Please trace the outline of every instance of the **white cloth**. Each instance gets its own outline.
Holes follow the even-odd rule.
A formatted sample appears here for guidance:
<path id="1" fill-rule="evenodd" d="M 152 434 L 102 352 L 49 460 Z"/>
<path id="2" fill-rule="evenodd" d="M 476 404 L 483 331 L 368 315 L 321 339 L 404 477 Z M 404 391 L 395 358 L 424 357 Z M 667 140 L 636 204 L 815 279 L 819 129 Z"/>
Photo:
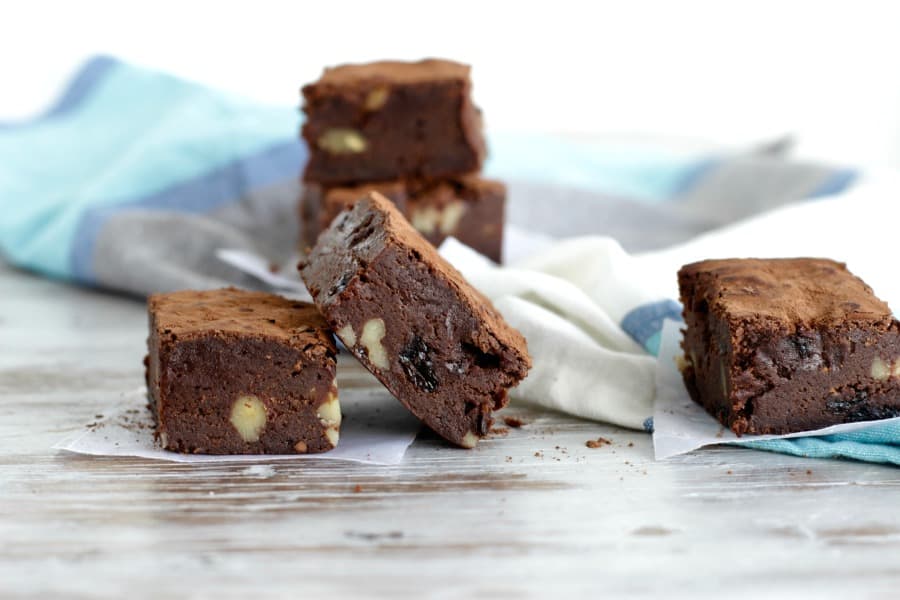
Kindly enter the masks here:
<path id="1" fill-rule="evenodd" d="M 526 338 L 534 366 L 528 376 L 513 392 L 512 397 L 586 418 L 638 429 L 652 413 L 655 360 L 622 330 L 618 323 L 632 299 L 627 294 L 616 295 L 598 281 L 618 281 L 620 289 L 628 285 L 622 268 L 631 260 L 613 239 L 584 238 L 562 243 L 542 252 L 540 260 L 526 261 L 515 267 L 498 267 L 454 239 L 442 244 L 441 253 L 477 288 L 489 297 L 511 325 L 521 331 Z M 579 266 L 569 270 L 568 264 Z"/>
<path id="2" fill-rule="evenodd" d="M 637 306 L 667 298 L 678 299 L 676 273 L 683 264 L 707 258 L 815 256 L 840 260 L 875 289 L 876 294 L 894 306 L 900 306 L 900 253 L 895 249 L 900 213 L 900 186 L 895 176 L 888 175 L 861 183 L 845 194 L 793 204 L 696 238 L 689 242 L 662 251 L 630 256 L 612 239 L 597 237 L 570 239 L 541 249 L 539 254 L 510 266 L 498 267 L 452 239 L 443 245 L 440 252 L 493 301 L 506 319 L 526 336 L 534 367 L 525 380 L 511 393 L 514 400 L 525 401 L 582 417 L 638 429 L 653 412 L 655 360 L 620 327 L 624 317 Z"/>

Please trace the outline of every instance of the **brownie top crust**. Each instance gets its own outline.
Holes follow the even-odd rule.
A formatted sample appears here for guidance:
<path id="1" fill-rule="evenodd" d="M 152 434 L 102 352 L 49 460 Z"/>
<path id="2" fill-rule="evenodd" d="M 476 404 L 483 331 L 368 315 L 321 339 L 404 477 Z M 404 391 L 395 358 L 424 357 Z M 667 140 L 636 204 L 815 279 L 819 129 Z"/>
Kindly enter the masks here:
<path id="1" fill-rule="evenodd" d="M 465 81 L 469 80 L 470 66 L 445 59 L 425 59 L 417 62 L 391 61 L 381 61 L 363 64 L 347 64 L 325 69 L 321 78 L 310 86 L 343 86 L 369 82 L 406 84 L 452 80 Z"/>
<path id="2" fill-rule="evenodd" d="M 488 347 L 499 345 L 506 348 L 523 368 L 522 377 L 531 365 L 526 340 L 519 331 L 509 326 L 493 306 L 489 299 L 472 287 L 456 269 L 442 257 L 430 243 L 416 231 L 397 209 L 394 204 L 380 193 L 373 191 L 356 202 L 354 212 L 370 213 L 360 227 L 324 240 L 321 238 L 312 252 L 299 266 L 305 280 L 326 283 L 312 293 L 318 303 L 325 307 L 338 300 L 351 279 L 364 272 L 367 265 L 375 262 L 381 252 L 392 246 L 402 246 L 433 272 L 441 273 L 448 285 L 454 289 L 459 297 L 472 308 L 475 316 L 483 325 L 478 332 L 473 332 L 473 342 L 481 343 Z M 350 219 L 350 213 L 346 211 L 336 218 L 336 231 L 343 232 L 339 219 Z M 339 263 L 320 259 L 328 255 L 341 255 L 343 261 Z M 350 252 L 342 253 L 342 248 L 351 248 Z"/>
<path id="3" fill-rule="evenodd" d="M 886 326 L 893 321 L 892 314 L 887 304 L 876 297 L 868 285 L 848 271 L 845 264 L 828 259 L 814 258 L 784 258 L 780 259 L 728 259 L 706 260 L 686 265 L 679 271 L 679 279 L 682 283 L 683 298 L 695 306 L 685 306 L 686 310 L 715 313 L 735 321 L 752 321 L 761 319 L 789 330 L 799 327 L 824 327 L 854 323 Z M 697 305 L 706 303 L 707 307 Z"/>
<path id="4" fill-rule="evenodd" d="M 229 334 L 250 335 L 282 340 L 292 345 L 321 344 L 333 352 L 337 350 L 324 320 L 312 304 L 290 300 L 270 293 L 241 290 L 232 287 L 215 290 L 201 291 L 192 290 L 152 295 L 148 301 L 150 313 L 154 315 L 156 328 L 166 334 L 187 338 L 212 332 Z"/>

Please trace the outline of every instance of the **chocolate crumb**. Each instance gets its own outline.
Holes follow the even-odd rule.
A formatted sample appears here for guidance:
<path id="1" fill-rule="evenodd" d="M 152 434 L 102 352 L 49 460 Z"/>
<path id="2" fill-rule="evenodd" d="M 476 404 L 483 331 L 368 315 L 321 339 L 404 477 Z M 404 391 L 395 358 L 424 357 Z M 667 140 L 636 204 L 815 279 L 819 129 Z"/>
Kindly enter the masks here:
<path id="1" fill-rule="evenodd" d="M 509 427 L 514 428 L 518 428 L 522 427 L 525 423 L 521 418 L 509 416 L 504 416 L 504 423 Z"/>
<path id="2" fill-rule="evenodd" d="M 589 448 L 594 449 L 602 447 L 604 445 L 610 445 L 613 443 L 608 439 L 603 437 L 599 437 L 595 440 L 589 440 L 584 443 Z"/>
<path id="3" fill-rule="evenodd" d="M 269 262 L 268 268 L 269 272 L 273 274 L 278 273 L 280 269 L 279 265 L 273 262 Z"/>
<path id="4" fill-rule="evenodd" d="M 491 434 L 499 436 L 505 436 L 509 434 L 509 429 L 505 427 L 492 427 L 490 431 Z"/>
<path id="5" fill-rule="evenodd" d="M 353 493 L 358 493 L 362 492 L 362 487 L 360 484 L 356 484 L 353 490 L 355 492 Z"/>
<path id="6" fill-rule="evenodd" d="M 732 470 L 728 470 L 725 472 L 729 475 L 733 474 L 733 471 Z"/>
<path id="7" fill-rule="evenodd" d="M 634 445 L 634 443 L 632 442 L 630 442 L 626 445 L 629 447 L 633 447 Z"/>
<path id="8" fill-rule="evenodd" d="M 807 475 L 811 475 L 812 474 L 812 470 L 807 469 L 806 472 Z"/>

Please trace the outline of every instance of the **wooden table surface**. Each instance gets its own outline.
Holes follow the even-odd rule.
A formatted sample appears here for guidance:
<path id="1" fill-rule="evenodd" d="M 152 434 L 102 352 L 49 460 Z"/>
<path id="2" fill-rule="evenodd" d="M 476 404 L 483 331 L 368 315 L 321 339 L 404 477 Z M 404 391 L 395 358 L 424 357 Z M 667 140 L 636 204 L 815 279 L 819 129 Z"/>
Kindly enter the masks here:
<path id="1" fill-rule="evenodd" d="M 522 417 L 527 425 L 485 441 L 475 451 L 456 450 L 429 436 L 420 436 L 398 467 L 315 461 L 187 466 L 140 459 L 97 458 L 60 454 L 49 448 L 62 437 L 81 428 L 123 391 L 140 386 L 146 333 L 144 305 L 134 300 L 57 284 L 0 265 L 0 597 L 149 598 L 174 597 L 265 598 L 435 597 L 439 598 L 656 595 L 741 597 L 763 592 L 804 597 L 897 597 L 900 592 L 900 469 L 841 461 L 810 460 L 742 449 L 711 449 L 664 462 L 654 462 L 649 435 L 512 406 L 505 413 Z M 360 380 L 352 361 L 343 361 L 345 380 Z M 614 443 L 590 450 L 584 443 L 601 435 Z"/>

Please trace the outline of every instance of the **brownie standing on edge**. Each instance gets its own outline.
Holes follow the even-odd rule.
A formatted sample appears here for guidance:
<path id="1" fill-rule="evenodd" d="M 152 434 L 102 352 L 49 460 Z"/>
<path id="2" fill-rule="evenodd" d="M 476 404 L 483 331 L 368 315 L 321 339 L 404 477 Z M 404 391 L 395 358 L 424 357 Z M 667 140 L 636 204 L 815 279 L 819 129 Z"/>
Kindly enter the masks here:
<path id="1" fill-rule="evenodd" d="M 314 306 L 268 294 L 231 288 L 211 291 L 185 291 L 151 296 L 148 302 L 150 325 L 147 377 L 150 405 L 156 420 L 158 438 L 165 449 L 188 453 L 213 454 L 268 454 L 315 453 L 330 450 L 338 444 L 341 415 L 335 380 L 335 346 L 330 331 Z"/>
<path id="2" fill-rule="evenodd" d="M 708 260 L 683 266 L 678 276 L 685 321 L 683 378 L 693 399 L 737 434 L 779 434 L 816 429 L 835 424 L 900 416 L 900 325 L 884 302 L 875 297 L 870 287 L 848 271 L 844 264 L 825 259 L 801 258 L 793 259 L 736 259 Z"/>
<path id="3" fill-rule="evenodd" d="M 417 62 L 384 61 L 358 65 L 346 65 L 327 69 L 319 80 L 302 88 L 306 120 L 301 131 L 311 151 L 303 180 L 327 184 L 382 181 L 412 177 L 439 177 L 459 175 L 480 170 L 486 152 L 480 114 L 471 99 L 470 67 L 447 60 L 429 59 Z"/>
<path id="4" fill-rule="evenodd" d="M 377 182 L 349 187 L 326 187 L 308 183 L 304 185 L 301 213 L 303 224 L 304 245 L 312 247 L 319 234 L 328 227 L 337 214 L 370 191 L 377 191 L 394 202 L 398 209 L 431 244 L 437 247 L 448 237 L 453 237 L 496 262 L 501 262 L 506 189 L 503 183 L 474 176 L 466 176 L 437 181 L 413 180 L 409 181 Z"/>
<path id="5" fill-rule="evenodd" d="M 415 415 L 442 437 L 462 447 L 472 447 L 490 430 L 492 411 L 507 404 L 507 390 L 524 378 L 531 365 L 523 336 L 505 322 L 488 300 L 469 285 L 406 220 L 389 200 L 374 192 L 343 212 L 321 236 L 300 270 L 317 306 L 349 350 Z"/>

